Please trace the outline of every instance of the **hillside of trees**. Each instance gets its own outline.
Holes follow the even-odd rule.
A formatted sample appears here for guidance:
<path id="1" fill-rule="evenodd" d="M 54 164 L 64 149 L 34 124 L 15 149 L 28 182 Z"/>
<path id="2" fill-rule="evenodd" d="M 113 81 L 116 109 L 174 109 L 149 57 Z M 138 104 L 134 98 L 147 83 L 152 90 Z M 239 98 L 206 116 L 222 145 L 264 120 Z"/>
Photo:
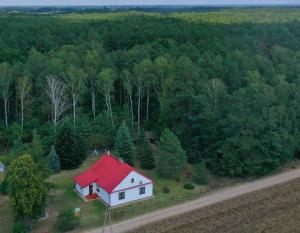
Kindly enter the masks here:
<path id="1" fill-rule="evenodd" d="M 133 141 L 136 145 L 145 131 L 152 131 L 158 138 L 166 127 L 178 137 L 189 163 L 198 163 L 204 161 L 211 172 L 224 176 L 240 176 L 263 175 L 271 172 L 289 161 L 300 157 L 300 9 L 237 9 L 205 13 L 177 13 L 167 14 L 134 12 L 51 15 L 0 15 L 0 153 L 21 154 L 25 147 L 31 144 L 35 134 L 40 136 L 43 154 L 48 155 L 52 145 L 57 144 L 58 135 L 65 124 L 72 129 L 71 134 L 85 141 L 87 148 L 112 148 L 115 144 L 116 135 L 121 124 L 125 122 L 133 136 Z"/>

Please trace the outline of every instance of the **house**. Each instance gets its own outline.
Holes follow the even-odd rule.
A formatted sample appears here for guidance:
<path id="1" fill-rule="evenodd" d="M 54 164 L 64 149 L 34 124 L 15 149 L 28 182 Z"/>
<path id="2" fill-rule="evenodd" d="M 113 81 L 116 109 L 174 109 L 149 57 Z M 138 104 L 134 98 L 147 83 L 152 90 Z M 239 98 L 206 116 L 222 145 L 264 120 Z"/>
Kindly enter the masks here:
<path id="1" fill-rule="evenodd" d="M 74 178 L 76 191 L 82 196 L 88 199 L 90 197 L 96 197 L 102 200 L 107 206 L 112 207 L 129 203 L 153 197 L 153 181 L 145 176 L 137 170 L 109 153 L 104 154 L 88 169 Z"/>
<path id="2" fill-rule="evenodd" d="M 3 163 L 0 161 L 0 173 L 3 173 L 5 171 L 5 167 Z"/>

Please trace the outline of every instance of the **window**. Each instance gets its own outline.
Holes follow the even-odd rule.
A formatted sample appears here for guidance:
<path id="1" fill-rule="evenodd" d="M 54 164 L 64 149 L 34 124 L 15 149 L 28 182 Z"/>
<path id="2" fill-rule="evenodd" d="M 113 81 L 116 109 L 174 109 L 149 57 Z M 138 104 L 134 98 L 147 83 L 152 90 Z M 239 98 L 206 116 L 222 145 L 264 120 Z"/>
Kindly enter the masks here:
<path id="1" fill-rule="evenodd" d="M 140 187 L 139 189 L 139 193 L 140 195 L 145 194 L 145 187 Z"/>
<path id="2" fill-rule="evenodd" d="M 120 192 L 119 195 L 119 200 L 121 200 L 125 199 L 125 192 Z"/>
<path id="3" fill-rule="evenodd" d="M 131 183 L 134 183 L 134 178 L 131 178 Z"/>

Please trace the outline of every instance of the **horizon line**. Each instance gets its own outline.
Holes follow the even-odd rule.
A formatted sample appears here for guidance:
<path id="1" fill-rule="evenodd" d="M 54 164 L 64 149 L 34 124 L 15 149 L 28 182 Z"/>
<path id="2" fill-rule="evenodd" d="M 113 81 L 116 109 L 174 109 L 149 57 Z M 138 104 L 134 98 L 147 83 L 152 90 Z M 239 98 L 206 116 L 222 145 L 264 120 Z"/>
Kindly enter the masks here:
<path id="1" fill-rule="evenodd" d="M 148 6 L 156 7 L 171 6 L 175 6 L 180 7 L 178 6 L 185 7 L 217 7 L 215 6 L 223 7 L 230 6 L 232 7 L 237 6 L 235 7 L 242 6 L 300 6 L 300 3 L 261 3 L 263 4 L 253 3 L 244 4 L 240 3 L 242 4 L 186 4 L 188 5 L 182 4 L 133 4 L 135 5 L 129 4 L 121 4 L 101 5 L 97 5 L 93 4 L 89 5 L 75 4 L 62 5 L 58 4 L 52 5 L 34 5 L 36 4 L 30 5 L 1 5 L 0 3 L 0 7 L 75 7 L 73 6 L 80 7 L 110 7 L 114 6 L 127 7 L 139 7 Z"/>

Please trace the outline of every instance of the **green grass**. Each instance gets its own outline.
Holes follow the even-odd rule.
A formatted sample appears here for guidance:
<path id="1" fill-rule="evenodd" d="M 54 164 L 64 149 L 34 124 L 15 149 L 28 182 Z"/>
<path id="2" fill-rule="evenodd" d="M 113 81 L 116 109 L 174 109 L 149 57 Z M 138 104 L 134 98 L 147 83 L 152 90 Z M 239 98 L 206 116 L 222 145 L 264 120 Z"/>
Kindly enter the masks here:
<path id="1" fill-rule="evenodd" d="M 52 191 L 51 192 L 48 199 L 48 206 L 47 210 L 51 217 L 47 220 L 37 224 L 36 233 L 40 230 L 46 228 L 52 232 L 55 232 L 54 225 L 58 214 L 60 210 L 66 207 L 74 208 L 77 207 L 81 208 L 80 215 L 81 220 L 80 229 L 93 228 L 102 225 L 105 210 L 105 206 L 98 200 L 87 202 L 83 201 L 74 190 L 73 178 L 92 164 L 98 159 L 94 157 L 88 157 L 81 167 L 77 169 L 68 171 L 64 171 L 58 174 L 51 176 L 48 181 L 56 185 L 56 190 Z M 155 197 L 151 199 L 117 208 L 112 210 L 112 221 L 114 222 L 123 220 L 130 217 L 134 216 L 160 208 L 195 197 L 200 195 L 199 190 L 195 190 L 191 191 L 183 189 L 183 184 L 187 181 L 184 179 L 179 182 L 173 180 L 158 178 L 154 170 L 150 171 L 142 170 L 140 171 L 150 178 L 154 180 L 154 193 Z M 168 187 L 170 189 L 170 193 L 166 194 L 162 192 L 164 187 Z"/>
<path id="2" fill-rule="evenodd" d="M 47 211 L 50 216 L 48 219 L 37 223 L 34 228 L 34 232 L 55 232 L 55 222 L 60 211 L 64 208 L 69 207 L 74 208 L 78 207 L 81 209 L 80 214 L 81 223 L 78 230 L 81 230 L 101 226 L 103 222 L 105 207 L 100 201 L 96 200 L 88 202 L 84 202 L 74 190 L 74 185 L 73 178 L 92 165 L 98 158 L 89 156 L 86 160 L 78 169 L 63 171 L 61 173 L 50 176 L 48 182 L 55 184 L 55 189 L 49 192 L 47 203 Z M 178 203 L 186 201 L 192 198 L 198 197 L 204 193 L 211 190 L 210 186 L 196 186 L 195 190 L 187 190 L 183 188 L 183 184 L 190 181 L 187 175 L 182 176 L 180 181 L 161 178 L 157 176 L 154 170 L 149 171 L 140 169 L 139 170 L 154 181 L 154 198 L 144 201 L 135 203 L 121 207 L 112 210 L 112 221 L 116 222 L 135 216 L 151 211 Z M 7 197 L 0 197 L 2 201 L 0 212 L 0 226 L 5 226 L 5 228 L 0 228 L 0 232 L 8 232 L 13 222 L 10 212 L 7 205 Z M 170 189 L 170 193 L 163 193 L 163 187 L 167 187 Z M 193 169 L 190 166 L 188 170 Z"/>

